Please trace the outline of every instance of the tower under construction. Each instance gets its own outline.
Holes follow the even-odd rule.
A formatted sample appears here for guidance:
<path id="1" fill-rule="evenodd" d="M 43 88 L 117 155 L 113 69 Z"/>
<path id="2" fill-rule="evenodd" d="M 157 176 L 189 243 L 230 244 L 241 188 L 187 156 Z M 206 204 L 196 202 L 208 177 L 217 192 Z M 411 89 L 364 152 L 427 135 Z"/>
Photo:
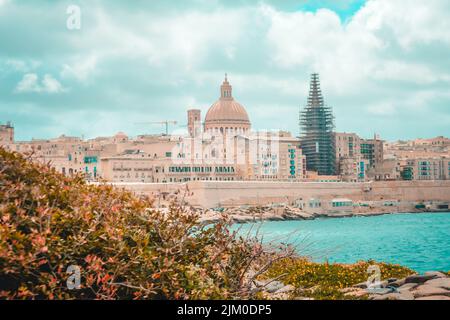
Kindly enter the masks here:
<path id="1" fill-rule="evenodd" d="M 317 73 L 311 74 L 310 91 L 306 107 L 300 113 L 300 121 L 301 143 L 303 153 L 306 157 L 307 170 L 312 171 L 317 171 L 319 175 L 335 175 L 336 173 L 334 131 L 334 119 L 331 108 L 325 105 L 320 87 L 319 76 Z"/>

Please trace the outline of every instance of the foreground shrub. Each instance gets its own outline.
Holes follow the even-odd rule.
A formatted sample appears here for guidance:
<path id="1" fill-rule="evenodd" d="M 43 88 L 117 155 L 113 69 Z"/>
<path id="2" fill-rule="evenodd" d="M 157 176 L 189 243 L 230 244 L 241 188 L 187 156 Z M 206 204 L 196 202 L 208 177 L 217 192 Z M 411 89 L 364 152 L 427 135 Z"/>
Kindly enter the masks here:
<path id="1" fill-rule="evenodd" d="M 371 261 L 365 262 L 359 262 L 355 264 L 340 264 L 318 263 L 302 258 L 284 259 L 273 264 L 264 276 L 266 278 L 276 278 L 283 274 L 282 280 L 287 284 L 291 284 L 297 289 L 295 294 L 316 299 L 324 299 L 328 300 L 339 299 L 350 299 L 353 297 L 345 296 L 340 290 L 367 281 L 368 277 L 368 267 L 372 265 L 377 265 L 380 269 L 382 279 L 397 278 L 402 278 L 414 274 L 415 272 L 405 267 L 397 265 L 383 263 L 379 263 Z"/>
<path id="2" fill-rule="evenodd" d="M 248 272 L 264 253 L 259 243 L 244 240 L 229 233 L 226 221 L 207 227 L 196 224 L 198 217 L 194 214 L 185 212 L 179 207 L 173 206 L 165 213 L 151 209 L 152 203 L 147 199 L 139 199 L 128 192 L 105 185 L 96 186 L 86 184 L 81 177 L 69 178 L 58 174 L 48 166 L 35 164 L 15 153 L 10 153 L 0 148 L 0 297 L 10 299 L 215 299 L 251 298 Z M 79 289 L 69 290 L 66 282 L 72 274 L 66 272 L 69 266 L 80 267 L 81 285 Z"/>

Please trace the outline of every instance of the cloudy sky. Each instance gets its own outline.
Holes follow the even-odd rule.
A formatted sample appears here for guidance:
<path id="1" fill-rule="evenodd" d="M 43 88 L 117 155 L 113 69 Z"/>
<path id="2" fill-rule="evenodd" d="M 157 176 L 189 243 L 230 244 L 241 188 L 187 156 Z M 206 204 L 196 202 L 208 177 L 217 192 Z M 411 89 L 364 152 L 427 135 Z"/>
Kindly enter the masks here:
<path id="1" fill-rule="evenodd" d="M 368 138 L 377 133 L 389 140 L 442 135 L 450 136 L 450 0 L 288 0 L 282 1 L 210 0 L 154 1 L 85 0 L 59 1 L 0 0 L 0 122 L 14 121 L 17 139 L 48 138 L 63 134 L 90 137 L 110 135 L 122 130 L 130 135 L 161 132 L 163 127 L 139 125 L 135 123 L 169 120 L 177 120 L 181 126 L 186 124 L 185 113 L 189 107 L 200 108 L 204 113 L 219 96 L 219 87 L 226 72 L 233 87 L 235 98 L 245 106 L 255 129 L 286 129 L 298 135 L 298 111 L 306 102 L 310 72 L 319 72 L 326 103 L 333 107 L 338 131 L 354 132 Z M 67 8 L 76 4 L 81 10 L 81 30 L 67 29 Z"/>

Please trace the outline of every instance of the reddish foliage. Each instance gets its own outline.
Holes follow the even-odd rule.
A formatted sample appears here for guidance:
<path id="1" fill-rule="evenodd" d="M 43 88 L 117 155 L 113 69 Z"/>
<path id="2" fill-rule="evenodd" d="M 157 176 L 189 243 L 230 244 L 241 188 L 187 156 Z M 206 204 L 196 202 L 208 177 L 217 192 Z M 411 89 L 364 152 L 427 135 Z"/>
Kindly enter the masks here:
<path id="1" fill-rule="evenodd" d="M 198 218 L 195 214 L 183 212 L 180 207 L 172 206 L 166 214 L 153 209 L 151 200 L 137 198 L 131 193 L 105 185 L 95 186 L 86 184 L 81 176 L 70 178 L 60 175 L 48 166 L 33 163 L 19 154 L 7 152 L 0 147 L 0 297 L 10 299 L 183 299 L 191 298 L 206 299 L 249 297 L 243 275 L 255 260 L 255 244 L 236 237 L 228 231 L 226 221 L 207 227 L 196 224 Z M 81 269 L 81 288 L 69 291 L 66 282 L 70 275 L 66 271 L 73 264 Z"/>

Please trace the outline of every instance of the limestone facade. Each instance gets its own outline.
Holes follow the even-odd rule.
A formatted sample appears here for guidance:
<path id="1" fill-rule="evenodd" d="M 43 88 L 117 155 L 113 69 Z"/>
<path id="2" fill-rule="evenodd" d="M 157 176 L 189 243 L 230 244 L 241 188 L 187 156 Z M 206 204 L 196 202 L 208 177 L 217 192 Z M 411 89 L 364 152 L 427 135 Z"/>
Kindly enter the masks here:
<path id="1" fill-rule="evenodd" d="M 363 182 L 281 182 L 259 181 L 198 181 L 186 183 L 160 185 L 156 184 L 130 184 L 116 183 L 117 186 L 124 187 L 137 193 L 149 195 L 165 192 L 175 192 L 183 195 L 185 190 L 189 190 L 188 195 L 182 198 L 192 205 L 207 208 L 245 206 L 290 205 L 299 207 L 308 212 L 341 212 L 351 210 L 356 211 L 375 210 L 390 212 L 412 212 L 418 204 L 433 209 L 450 205 L 450 181 L 385 181 Z M 337 206 L 337 202 L 346 204 Z"/>
<path id="2" fill-rule="evenodd" d="M 363 139 L 354 133 L 334 133 L 336 156 L 336 164 L 337 172 L 343 181 L 364 181 L 370 178 L 376 178 L 374 172 L 382 166 L 384 158 L 383 145 L 383 141 L 376 136 L 372 139 Z"/>
<path id="3" fill-rule="evenodd" d="M 13 144 L 14 142 L 14 128 L 11 123 L 7 122 L 9 123 L 4 124 L 6 125 L 0 124 L 0 146 L 4 145 Z"/>

